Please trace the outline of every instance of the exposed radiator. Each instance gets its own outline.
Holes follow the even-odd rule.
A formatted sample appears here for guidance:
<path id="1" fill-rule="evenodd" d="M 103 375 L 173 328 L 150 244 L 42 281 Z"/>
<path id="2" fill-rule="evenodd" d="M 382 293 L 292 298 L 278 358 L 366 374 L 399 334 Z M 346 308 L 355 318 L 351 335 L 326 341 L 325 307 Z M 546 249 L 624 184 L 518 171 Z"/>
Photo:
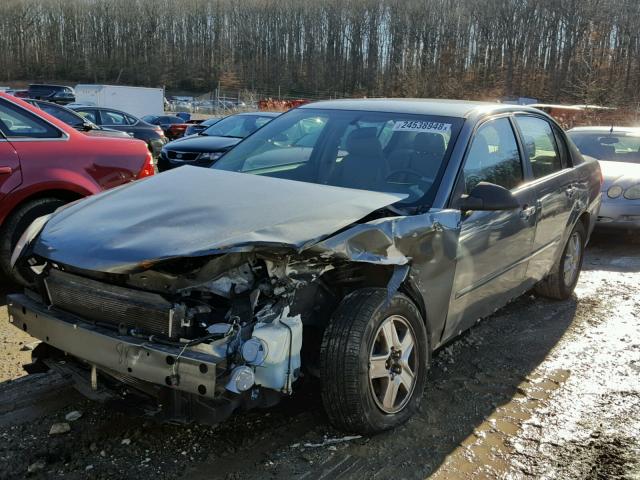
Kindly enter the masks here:
<path id="1" fill-rule="evenodd" d="M 172 304 L 159 295 L 149 292 L 144 292 L 103 283 L 57 270 L 51 269 L 45 283 L 50 300 L 53 306 L 88 320 L 119 326 L 133 327 L 142 332 L 150 334 L 157 334 L 172 338 L 179 336 L 180 320 L 174 311 Z"/>

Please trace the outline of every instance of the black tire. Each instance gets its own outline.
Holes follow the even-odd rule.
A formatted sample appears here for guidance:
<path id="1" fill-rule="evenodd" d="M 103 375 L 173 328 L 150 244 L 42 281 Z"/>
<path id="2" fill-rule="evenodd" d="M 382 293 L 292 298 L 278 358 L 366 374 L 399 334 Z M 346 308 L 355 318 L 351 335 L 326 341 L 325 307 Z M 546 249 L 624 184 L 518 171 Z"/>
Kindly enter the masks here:
<path id="1" fill-rule="evenodd" d="M 40 198 L 29 201 L 21 205 L 9 215 L 0 229 L 0 272 L 6 280 L 17 282 L 23 285 L 29 285 L 33 277 L 30 271 L 26 269 L 17 268 L 16 270 L 11 269 L 10 260 L 14 248 L 23 233 L 26 229 L 36 218 L 51 213 L 67 202 L 56 198 Z"/>
<path id="2" fill-rule="evenodd" d="M 430 350 L 424 322 L 414 303 L 402 293 L 396 293 L 387 305 L 387 289 L 375 288 L 365 288 L 354 292 L 345 297 L 333 315 L 325 331 L 321 346 L 320 369 L 322 400 L 330 422 L 337 428 L 343 431 L 364 434 L 372 434 L 393 428 L 407 421 L 418 409 L 424 390 L 430 359 Z M 404 398 L 401 402 L 402 408 L 392 413 L 385 412 L 376 397 L 374 381 L 370 379 L 370 361 L 381 327 L 392 318 L 402 318 L 410 328 L 415 340 L 411 361 L 414 368 L 413 387 L 410 392 L 403 388 Z M 376 380 L 389 381 L 382 378 Z"/>
<path id="3" fill-rule="evenodd" d="M 574 227 L 563 249 L 562 254 L 546 278 L 536 285 L 535 292 L 542 296 L 553 299 L 564 300 L 571 297 L 579 278 L 584 257 L 584 250 L 586 242 L 586 230 L 582 222 L 579 221 Z M 565 262 L 568 262 L 567 253 L 575 234 L 579 237 L 579 243 L 580 247 L 579 258 L 577 262 L 577 271 L 573 279 L 569 282 L 565 281 L 564 270 L 565 272 Z"/>

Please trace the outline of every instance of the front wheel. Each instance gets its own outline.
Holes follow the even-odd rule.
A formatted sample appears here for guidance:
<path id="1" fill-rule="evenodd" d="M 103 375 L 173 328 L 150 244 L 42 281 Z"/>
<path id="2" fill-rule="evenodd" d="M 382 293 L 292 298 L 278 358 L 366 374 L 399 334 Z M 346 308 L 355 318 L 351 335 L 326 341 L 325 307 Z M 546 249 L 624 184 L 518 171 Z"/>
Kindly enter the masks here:
<path id="1" fill-rule="evenodd" d="M 535 291 L 539 294 L 546 297 L 555 299 L 564 300 L 570 298 L 578 281 L 582 266 L 586 241 L 586 230 L 582 222 L 578 222 L 573 229 L 565 245 L 562 255 L 556 263 L 547 277 L 536 286 Z"/>
<path id="2" fill-rule="evenodd" d="M 19 206 L 5 221 L 0 230 L 0 272 L 8 280 L 27 286 L 31 284 L 33 280 L 33 274 L 28 268 L 24 267 L 11 268 L 10 261 L 13 250 L 23 233 L 34 220 L 39 217 L 51 213 L 66 203 L 58 198 L 39 198 L 27 202 Z"/>
<path id="3" fill-rule="evenodd" d="M 429 361 L 430 350 L 424 322 L 414 303 L 405 294 L 397 293 L 387 302 L 387 290 L 377 288 L 365 288 L 352 293 L 344 299 L 334 314 L 324 334 L 321 350 L 321 374 L 323 403 L 329 419 L 334 426 L 345 431 L 367 434 L 388 430 L 403 423 L 414 414 L 418 408 L 424 389 Z"/>

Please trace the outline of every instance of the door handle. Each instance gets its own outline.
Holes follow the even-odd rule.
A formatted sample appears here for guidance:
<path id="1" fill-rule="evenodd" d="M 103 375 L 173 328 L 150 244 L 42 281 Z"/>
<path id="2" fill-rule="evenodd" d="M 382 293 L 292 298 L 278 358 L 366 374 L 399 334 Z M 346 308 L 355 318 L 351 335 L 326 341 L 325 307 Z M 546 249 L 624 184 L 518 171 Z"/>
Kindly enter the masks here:
<path id="1" fill-rule="evenodd" d="M 566 189 L 565 194 L 566 194 L 568 198 L 573 198 L 576 192 L 576 188 L 572 185 Z"/>
<path id="2" fill-rule="evenodd" d="M 0 175 L 9 175 L 13 172 L 13 168 L 8 166 L 0 166 Z"/>
<path id="3" fill-rule="evenodd" d="M 536 213 L 537 209 L 536 205 L 532 206 L 524 205 L 520 213 L 520 217 L 525 220 L 530 218 L 530 217 Z"/>

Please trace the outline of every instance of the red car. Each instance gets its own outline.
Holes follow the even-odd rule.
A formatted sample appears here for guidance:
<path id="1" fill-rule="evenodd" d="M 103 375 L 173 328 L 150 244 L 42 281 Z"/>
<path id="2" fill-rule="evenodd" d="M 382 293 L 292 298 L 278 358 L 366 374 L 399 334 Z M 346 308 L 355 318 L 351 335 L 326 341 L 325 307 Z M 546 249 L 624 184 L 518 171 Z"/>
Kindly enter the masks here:
<path id="1" fill-rule="evenodd" d="M 101 191 L 154 174 L 151 154 L 143 141 L 133 139 L 87 136 L 41 110 L 7 94 L 0 93 L 0 272 L 6 277 L 25 283 L 30 272 L 12 271 L 10 264 L 12 250 L 24 231 L 36 217 L 48 214 L 64 204 Z"/>
<path id="2" fill-rule="evenodd" d="M 168 140 L 174 140 L 183 136 L 184 136 L 186 129 L 191 126 L 201 123 L 204 120 L 186 120 L 178 116 L 166 115 L 149 115 L 142 117 L 142 120 L 153 125 L 157 125 L 161 128 Z"/>

